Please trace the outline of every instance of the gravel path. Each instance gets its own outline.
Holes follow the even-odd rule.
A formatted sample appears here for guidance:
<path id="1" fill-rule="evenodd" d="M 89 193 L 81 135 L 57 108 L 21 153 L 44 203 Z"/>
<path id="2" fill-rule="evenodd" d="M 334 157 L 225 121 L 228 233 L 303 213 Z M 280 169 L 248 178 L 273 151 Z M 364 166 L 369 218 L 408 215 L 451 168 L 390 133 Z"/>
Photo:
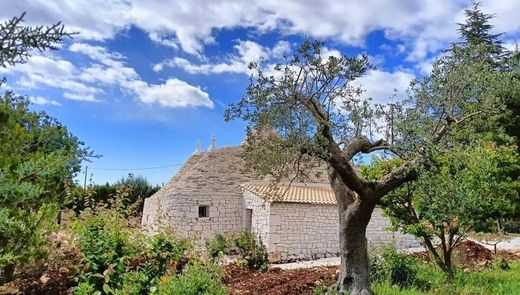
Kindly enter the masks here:
<path id="1" fill-rule="evenodd" d="M 520 249 L 520 237 L 516 237 L 508 240 L 500 241 L 497 245 L 497 250 L 509 250 Z M 478 243 L 491 250 L 494 250 L 494 242 L 489 242 L 473 240 L 474 241 Z"/>
<path id="2" fill-rule="evenodd" d="M 270 268 L 279 268 L 285 270 L 297 269 L 306 268 L 310 268 L 322 266 L 340 266 L 340 257 L 333 257 L 331 258 L 324 258 L 315 260 L 307 261 L 302 261 L 289 263 L 279 264 L 274 264 L 270 265 Z M 516 237 L 509 240 L 502 241 L 497 244 L 497 250 L 507 250 L 520 249 L 520 237 Z M 416 248 L 405 249 L 404 251 L 409 253 L 425 251 L 425 249 L 421 247 Z M 492 244 L 479 241 L 474 241 L 491 250 L 495 249 L 493 244 Z"/>
<path id="3" fill-rule="evenodd" d="M 309 268 L 321 266 L 336 266 L 340 265 L 340 258 L 338 257 L 333 257 L 329 258 L 324 258 L 315 260 L 305 261 L 294 262 L 290 263 L 278 264 L 273 264 L 269 266 L 272 268 L 279 268 L 285 270 L 297 269 L 304 268 Z"/>

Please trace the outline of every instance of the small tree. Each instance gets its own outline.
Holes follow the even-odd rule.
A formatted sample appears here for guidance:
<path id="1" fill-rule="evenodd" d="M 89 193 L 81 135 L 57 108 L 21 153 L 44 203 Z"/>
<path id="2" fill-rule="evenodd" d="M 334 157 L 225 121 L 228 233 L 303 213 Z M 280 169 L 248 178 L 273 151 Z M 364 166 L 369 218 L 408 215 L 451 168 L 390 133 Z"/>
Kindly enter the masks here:
<path id="1" fill-rule="evenodd" d="M 248 122 L 248 139 L 245 146 L 247 161 L 257 172 L 274 175 L 279 179 L 293 175 L 301 178 L 314 166 L 325 164 L 327 168 L 329 180 L 339 206 L 341 271 L 338 280 L 339 293 L 360 294 L 371 294 L 368 269 L 366 230 L 374 208 L 382 198 L 405 183 L 416 179 L 424 168 L 431 165 L 439 153 L 449 152 L 455 145 L 462 144 L 467 139 L 469 126 L 473 129 L 485 124 L 484 117 L 503 110 L 505 89 L 518 87 L 518 83 L 511 86 L 508 72 L 499 72 L 485 59 L 475 58 L 475 50 L 483 50 L 481 44 L 470 51 L 464 46 L 453 44 L 433 65 L 432 74 L 413 81 L 407 99 L 391 104 L 375 107 L 370 101 L 362 98 L 362 91 L 354 82 L 371 69 L 367 56 L 353 57 L 323 56 L 323 43 L 315 41 L 305 41 L 294 55 L 276 66 L 273 74 L 267 73 L 262 63 L 252 63 L 250 67 L 255 71 L 245 96 L 236 104 L 231 106 L 226 113 L 226 119 L 240 118 Z M 365 179 L 353 165 L 353 158 L 357 155 L 370 153 L 376 151 L 387 151 L 403 159 L 402 163 L 377 180 Z"/>
<path id="2" fill-rule="evenodd" d="M 516 147 L 498 147 L 492 144 L 487 144 L 461 148 L 436 160 L 436 167 L 421 174 L 417 181 L 409 183 L 385 196 L 381 201 L 386 214 L 390 217 L 394 229 L 414 235 L 421 239 L 435 262 L 446 275 L 449 281 L 453 280 L 454 270 L 452 259 L 453 251 L 460 241 L 469 231 L 476 230 L 490 231 L 494 229 L 493 225 L 495 220 L 511 211 L 512 201 L 518 199 L 518 179 L 510 179 L 509 172 L 520 167 L 520 161 L 516 152 Z M 376 161 L 370 166 L 366 166 L 362 168 L 363 173 L 367 179 L 372 179 L 382 175 L 384 170 L 389 169 L 398 164 L 399 160 L 391 161 Z"/>

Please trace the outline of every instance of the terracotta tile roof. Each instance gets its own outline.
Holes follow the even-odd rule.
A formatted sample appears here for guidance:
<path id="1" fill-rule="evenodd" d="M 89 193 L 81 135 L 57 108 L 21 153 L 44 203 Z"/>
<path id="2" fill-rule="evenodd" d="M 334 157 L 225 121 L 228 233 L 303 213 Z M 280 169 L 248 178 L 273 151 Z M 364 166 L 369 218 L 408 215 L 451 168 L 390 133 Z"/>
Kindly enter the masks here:
<path id="1" fill-rule="evenodd" d="M 287 184 L 280 184 L 261 182 L 249 182 L 241 185 L 241 187 L 257 195 L 270 202 L 308 203 L 313 204 L 336 204 L 335 196 L 329 185 L 321 184 L 313 184 L 293 183 L 289 185 Z"/>

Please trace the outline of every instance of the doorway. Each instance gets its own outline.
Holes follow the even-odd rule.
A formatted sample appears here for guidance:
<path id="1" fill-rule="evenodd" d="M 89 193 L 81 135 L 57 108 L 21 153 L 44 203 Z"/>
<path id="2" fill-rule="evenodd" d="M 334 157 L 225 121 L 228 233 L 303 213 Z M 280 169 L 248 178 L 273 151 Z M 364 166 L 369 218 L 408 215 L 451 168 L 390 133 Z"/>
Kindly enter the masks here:
<path id="1" fill-rule="evenodd" d="M 251 232 L 252 226 L 252 216 L 253 210 L 251 209 L 245 209 L 244 216 L 244 230 L 250 232 Z"/>

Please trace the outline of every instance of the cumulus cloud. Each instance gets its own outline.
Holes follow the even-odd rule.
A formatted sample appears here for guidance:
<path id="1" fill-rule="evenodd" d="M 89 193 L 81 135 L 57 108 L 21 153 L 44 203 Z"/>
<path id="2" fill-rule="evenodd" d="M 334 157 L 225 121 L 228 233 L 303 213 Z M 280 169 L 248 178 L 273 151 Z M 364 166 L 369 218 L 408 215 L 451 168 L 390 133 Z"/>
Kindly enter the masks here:
<path id="1" fill-rule="evenodd" d="M 103 91 L 96 86 L 85 83 L 79 79 L 80 71 L 75 65 L 68 61 L 56 57 L 39 55 L 40 56 L 33 56 L 27 63 L 21 64 L 8 68 L 8 71 L 20 74 L 21 78 L 18 82 L 19 85 L 27 88 L 39 88 L 43 87 L 56 88 L 66 92 L 76 100 L 92 101 L 95 95 Z"/>
<path id="2" fill-rule="evenodd" d="M 233 73 L 238 73 L 249 74 L 248 64 L 253 61 L 258 61 L 263 58 L 267 58 L 273 55 L 272 51 L 253 41 L 245 41 L 239 40 L 234 47 L 235 53 L 227 56 L 223 61 L 211 63 L 210 62 L 200 63 L 196 63 L 192 62 L 187 59 L 178 57 L 173 58 L 154 65 L 153 70 L 157 72 L 162 71 L 165 67 L 180 68 L 189 73 L 194 74 L 210 74 Z M 276 54 L 278 54 L 285 49 L 278 48 Z"/>
<path id="3" fill-rule="evenodd" d="M 371 98 L 374 103 L 385 103 L 396 94 L 401 98 L 410 83 L 414 78 L 413 74 L 407 71 L 401 70 L 390 72 L 379 70 L 371 70 L 366 75 L 355 81 L 357 85 L 366 90 L 362 95 L 366 98 Z"/>
<path id="4" fill-rule="evenodd" d="M 135 70 L 124 63 L 125 57 L 117 52 L 110 52 L 106 48 L 85 43 L 75 43 L 68 47 L 70 51 L 88 56 L 93 63 L 83 67 L 78 67 L 70 62 L 56 57 L 39 55 L 33 57 L 26 63 L 10 67 L 6 71 L 20 74 L 21 78 L 17 81 L 18 85 L 28 88 L 37 88 L 44 87 L 62 89 L 64 98 L 78 101 L 97 102 L 101 101 L 99 97 L 104 93 L 107 87 L 117 87 L 125 93 L 135 97 L 141 102 L 147 104 L 155 103 L 161 106 L 174 108 L 179 107 L 204 107 L 213 108 L 214 106 L 207 93 L 196 86 L 191 85 L 186 82 L 173 78 L 168 79 L 164 84 L 152 84 L 143 80 Z M 48 103 L 41 99 L 35 99 L 39 103 Z"/>
<path id="5" fill-rule="evenodd" d="M 170 107 L 203 107 L 214 108 L 214 103 L 210 99 L 208 94 L 200 89 L 176 78 L 172 78 L 167 80 L 164 84 L 154 85 L 143 85 L 135 89 L 142 101 L 148 104 L 157 103 L 163 106 Z"/>
<path id="6" fill-rule="evenodd" d="M 291 46 L 290 42 L 282 40 L 283 41 L 278 41 L 274 47 L 272 49 L 272 56 L 275 58 L 281 58 L 285 55 L 290 54 L 292 50 L 291 51 Z"/>
<path id="7" fill-rule="evenodd" d="M 402 40 L 410 51 L 409 60 L 418 60 L 443 47 L 456 36 L 456 22 L 462 21 L 463 10 L 472 4 L 466 0 L 414 1 L 386 0 L 361 0 L 339 1 L 297 0 L 277 1 L 273 0 L 251 1 L 226 0 L 213 2 L 191 1 L 135 0 L 79 0 L 71 2 L 66 0 L 46 1 L 18 0 L 0 10 L 0 18 L 7 18 L 25 11 L 37 11 L 38 13 L 29 14 L 27 20 L 31 23 L 46 23 L 62 20 L 69 28 L 80 32 L 77 38 L 95 39 L 99 40 L 112 38 L 129 27 L 134 26 L 147 32 L 151 40 L 163 45 L 181 49 L 186 52 L 200 56 L 204 50 L 204 45 L 215 43 L 214 32 L 223 29 L 243 27 L 259 32 L 275 30 L 283 34 L 300 34 L 321 38 L 331 38 L 348 45 L 363 46 L 367 35 L 377 30 L 383 31 L 388 38 Z M 520 1 L 501 1 L 483 0 L 483 9 L 498 16 L 494 21 L 498 32 L 518 33 L 520 29 L 517 13 L 520 9 Z"/>

